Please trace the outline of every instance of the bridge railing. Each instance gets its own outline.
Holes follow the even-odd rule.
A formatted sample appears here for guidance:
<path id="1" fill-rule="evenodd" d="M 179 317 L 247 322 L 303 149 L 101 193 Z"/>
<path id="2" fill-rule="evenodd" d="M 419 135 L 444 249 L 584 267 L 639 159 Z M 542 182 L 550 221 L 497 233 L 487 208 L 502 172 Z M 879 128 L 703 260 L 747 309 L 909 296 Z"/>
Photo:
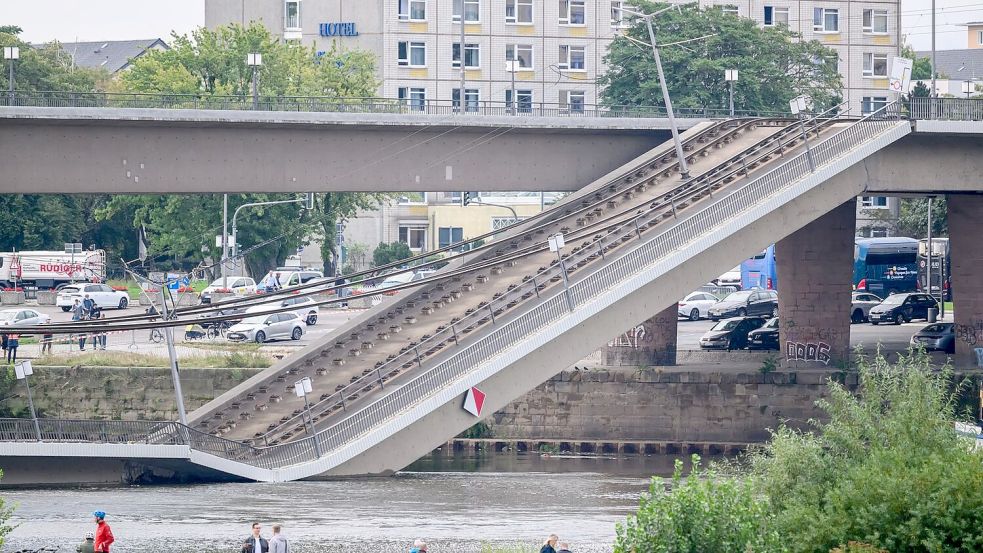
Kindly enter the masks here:
<path id="1" fill-rule="evenodd" d="M 386 114 L 456 115 L 475 116 L 487 115 L 504 116 L 655 118 L 667 117 L 665 109 L 660 106 L 619 106 L 579 103 L 518 102 L 490 101 L 466 102 L 463 112 L 459 102 L 451 100 L 368 98 L 303 97 L 283 96 L 261 96 L 255 104 L 250 96 L 231 96 L 184 94 L 120 93 L 95 92 L 40 91 L 36 92 L 16 92 L 12 95 L 0 93 L 0 106 L 96 108 L 191 109 L 206 110 L 275 111 Z M 677 108 L 674 115 L 684 118 L 715 118 L 728 117 L 728 110 Z M 785 113 L 738 110 L 734 114 L 739 117 L 762 116 L 785 116 Z"/>
<path id="2" fill-rule="evenodd" d="M 983 121 L 983 98 L 939 98 L 917 97 L 909 99 L 906 103 L 907 110 L 906 116 L 911 119 L 918 120 Z"/>
<path id="3" fill-rule="evenodd" d="M 123 444 L 132 444 L 137 443 L 167 445 L 184 444 L 185 440 L 182 434 L 182 427 L 178 423 L 163 421 L 80 420 L 54 419 L 40 418 L 38 422 L 42 441 Z M 36 441 L 38 437 L 37 429 L 32 419 L 0 419 L 0 441 Z"/>

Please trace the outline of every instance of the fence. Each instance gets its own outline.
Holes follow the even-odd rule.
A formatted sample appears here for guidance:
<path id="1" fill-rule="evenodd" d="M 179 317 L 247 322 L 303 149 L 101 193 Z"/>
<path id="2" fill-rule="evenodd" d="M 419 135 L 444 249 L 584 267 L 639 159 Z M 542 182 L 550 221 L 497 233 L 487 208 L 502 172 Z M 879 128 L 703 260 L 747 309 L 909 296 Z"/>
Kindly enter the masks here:
<path id="1" fill-rule="evenodd" d="M 910 99 L 907 103 L 907 117 L 914 120 L 983 121 L 983 99 L 971 98 L 967 99 L 959 98 L 937 98 L 918 97 Z"/>

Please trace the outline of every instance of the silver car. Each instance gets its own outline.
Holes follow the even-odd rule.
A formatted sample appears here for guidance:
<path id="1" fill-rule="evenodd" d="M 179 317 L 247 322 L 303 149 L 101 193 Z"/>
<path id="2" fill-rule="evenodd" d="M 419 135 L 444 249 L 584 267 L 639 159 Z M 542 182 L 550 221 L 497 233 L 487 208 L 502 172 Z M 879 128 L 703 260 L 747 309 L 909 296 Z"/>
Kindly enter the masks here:
<path id="1" fill-rule="evenodd" d="M 861 323 L 869 320 L 869 313 L 871 308 L 882 303 L 882 299 L 874 294 L 867 292 L 852 292 L 851 323 Z"/>
<path id="2" fill-rule="evenodd" d="M 32 309 L 7 309 L 0 312 L 0 326 L 22 326 L 46 324 L 50 322 L 50 316 L 36 311 Z"/>
<path id="3" fill-rule="evenodd" d="M 244 342 L 249 341 L 261 343 L 278 339 L 286 339 L 299 340 L 303 335 L 304 321 L 299 318 L 296 313 L 277 313 L 256 315 L 247 318 L 229 328 L 226 336 L 229 341 L 238 342 Z"/>

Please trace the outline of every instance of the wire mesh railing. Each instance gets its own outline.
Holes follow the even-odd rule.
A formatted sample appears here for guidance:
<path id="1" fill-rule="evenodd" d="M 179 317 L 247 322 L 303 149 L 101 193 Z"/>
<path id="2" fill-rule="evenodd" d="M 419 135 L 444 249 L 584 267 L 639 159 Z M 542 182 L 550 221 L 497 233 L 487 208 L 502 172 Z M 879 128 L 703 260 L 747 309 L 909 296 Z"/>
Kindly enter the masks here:
<path id="1" fill-rule="evenodd" d="M 983 98 L 946 98 L 914 97 L 905 102 L 902 107 L 907 109 L 906 117 L 915 120 L 940 120 L 963 121 L 983 121 Z"/>

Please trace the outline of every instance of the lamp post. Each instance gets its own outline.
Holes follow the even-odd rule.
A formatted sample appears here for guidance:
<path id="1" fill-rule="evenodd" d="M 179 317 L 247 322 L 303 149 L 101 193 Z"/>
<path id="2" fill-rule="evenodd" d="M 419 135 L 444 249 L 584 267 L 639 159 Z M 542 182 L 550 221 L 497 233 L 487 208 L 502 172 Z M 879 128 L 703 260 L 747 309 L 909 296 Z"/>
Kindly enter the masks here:
<path id="1" fill-rule="evenodd" d="M 32 362 L 28 360 L 15 364 L 15 375 L 18 380 L 24 380 L 27 392 L 29 407 L 34 424 L 38 442 L 42 441 L 42 436 L 33 400 L 28 377 L 33 374 Z"/>
<path id="2" fill-rule="evenodd" d="M 506 61 L 507 67 L 507 71 L 509 71 L 511 75 L 511 82 L 510 99 L 511 101 L 509 107 L 512 115 L 516 115 L 517 111 L 517 104 L 515 82 L 515 73 L 518 62 L 515 59 Z M 515 50 L 513 55 L 516 55 Z"/>
<path id="3" fill-rule="evenodd" d="M 972 81 L 967 80 L 962 83 L 962 90 L 965 95 L 968 100 L 973 90 L 973 85 Z"/>
<path id="4" fill-rule="evenodd" d="M 304 198 L 290 200 L 286 200 L 259 202 L 247 203 L 240 206 L 235 210 L 232 220 L 232 230 L 230 238 L 232 242 L 232 254 L 231 259 L 235 260 L 238 256 L 237 223 L 237 217 L 240 211 L 245 208 L 250 207 L 284 204 L 295 203 L 303 203 L 305 209 L 313 209 L 313 193 L 307 193 Z"/>
<path id="5" fill-rule="evenodd" d="M 459 21 L 460 29 L 460 43 L 459 50 L 460 72 L 459 113 L 463 114 L 466 110 L 466 96 L 465 91 L 466 79 L 465 56 L 465 10 L 464 3 L 461 1 L 461 12 Z"/>
<path id="6" fill-rule="evenodd" d="M 729 114 L 732 119 L 735 115 L 734 100 L 734 91 L 735 83 L 738 79 L 738 69 L 727 69 L 725 72 L 725 78 L 729 86 Z"/>
<path id="7" fill-rule="evenodd" d="M 8 105 L 15 105 L 15 69 L 14 71 L 15 60 L 19 59 L 19 47 L 15 46 L 10 46 L 8 47 L 3 47 L 3 51 L 4 59 L 9 60 L 9 101 Z"/>
<path id="8" fill-rule="evenodd" d="M 801 135 L 806 148 L 807 158 L 812 172 L 815 172 L 815 163 L 808 140 L 808 134 L 805 130 L 804 123 L 806 113 L 810 106 L 811 100 L 806 96 L 800 96 L 790 100 L 790 108 L 793 114 L 797 115 L 800 121 Z"/>
<path id="9" fill-rule="evenodd" d="M 565 294 L 570 311 L 574 311 L 574 306 L 571 294 L 570 295 L 568 276 L 564 260 L 562 256 L 562 250 L 565 245 L 564 237 L 562 233 L 558 233 L 548 238 L 549 249 L 557 254 L 565 290 Z"/>
<path id="10" fill-rule="evenodd" d="M 257 110 L 259 105 L 258 86 L 258 71 L 262 64 L 262 53 L 249 53 L 247 56 L 247 65 L 252 68 L 252 87 L 253 109 Z"/>
<path id="11" fill-rule="evenodd" d="M 305 402 L 305 408 L 307 421 L 305 423 L 305 429 L 309 435 L 313 436 L 316 454 L 320 457 L 321 453 L 317 434 L 314 429 L 314 423 L 311 414 L 308 396 L 313 391 L 312 384 L 312 379 L 309 377 L 305 377 L 295 382 L 294 386 L 294 390 L 297 396 L 303 398 Z"/>
<path id="12" fill-rule="evenodd" d="M 644 14 L 623 8 L 619 9 L 624 13 L 644 18 L 650 39 L 659 78 L 662 94 L 668 117 L 677 155 L 681 178 L 689 178 L 689 173 L 685 153 L 682 146 L 666 81 L 661 61 L 660 52 L 656 40 L 652 22 L 653 17 L 671 9 L 679 9 L 676 5 L 650 14 Z"/>

